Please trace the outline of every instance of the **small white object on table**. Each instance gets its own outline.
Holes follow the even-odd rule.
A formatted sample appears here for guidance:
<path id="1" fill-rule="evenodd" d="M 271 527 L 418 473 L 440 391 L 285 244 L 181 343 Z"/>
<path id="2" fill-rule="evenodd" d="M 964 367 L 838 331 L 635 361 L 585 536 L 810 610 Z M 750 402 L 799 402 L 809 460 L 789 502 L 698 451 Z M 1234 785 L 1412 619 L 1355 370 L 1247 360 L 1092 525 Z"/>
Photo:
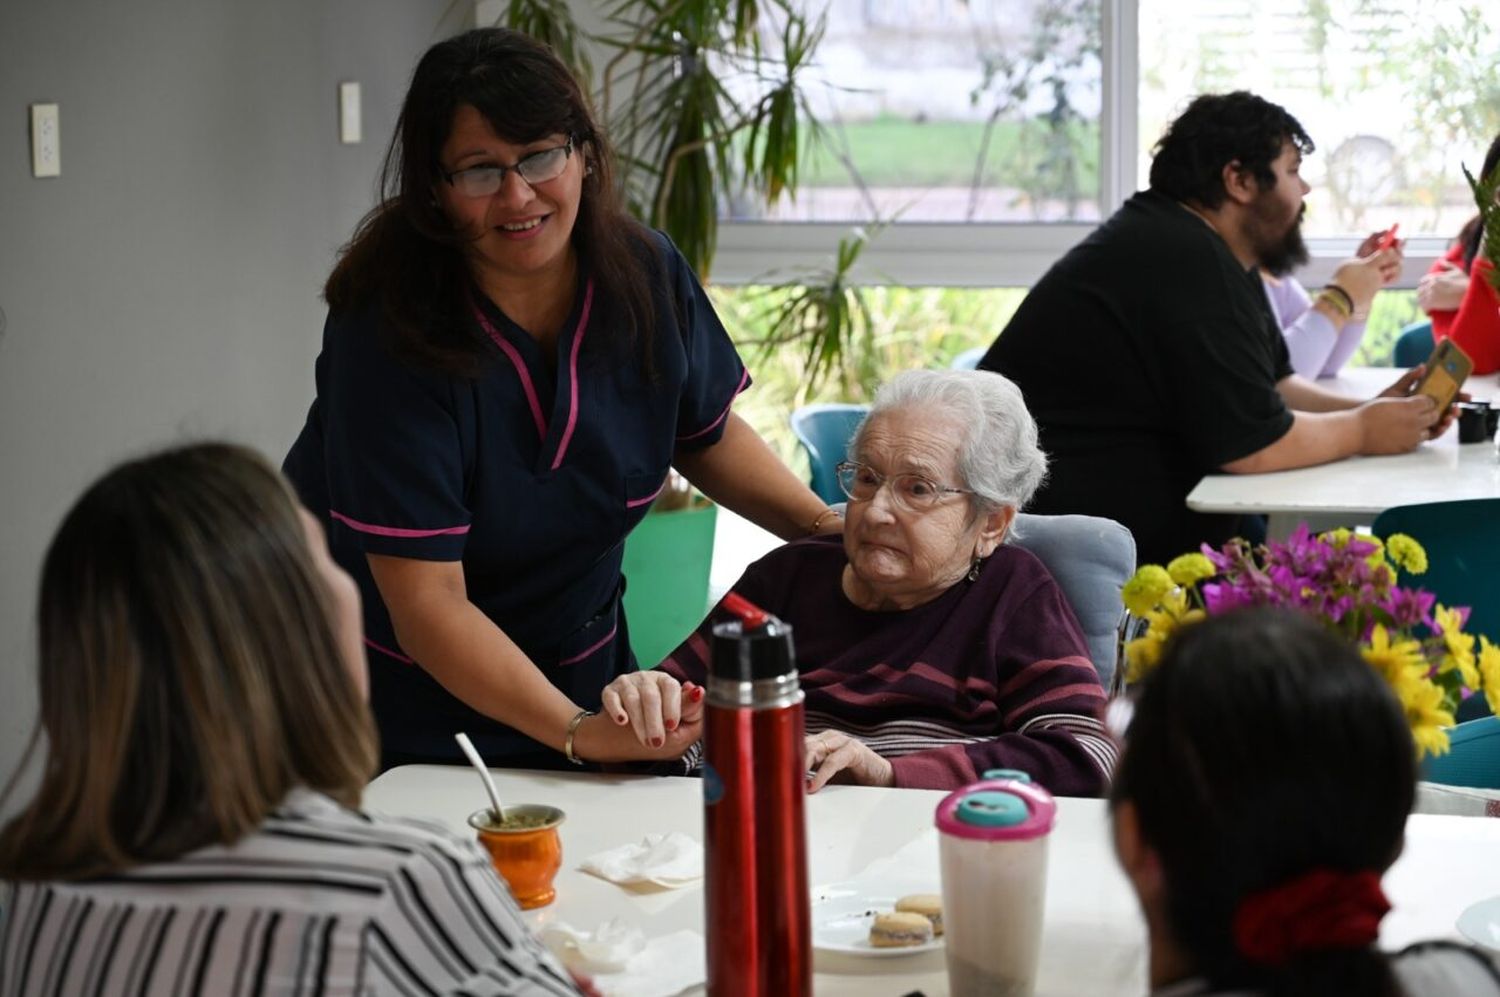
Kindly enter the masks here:
<path id="1" fill-rule="evenodd" d="M 1459 445 L 1456 422 L 1443 436 L 1405 454 L 1349 458 L 1317 466 L 1258 474 L 1215 474 L 1204 477 L 1186 498 L 1187 507 L 1200 512 L 1269 515 L 1269 536 L 1282 540 L 1303 520 L 1315 531 L 1338 525 L 1369 524 L 1379 513 L 1395 506 L 1464 499 L 1500 497 L 1500 465 L 1490 442 Z M 1316 384 L 1354 398 L 1369 399 L 1394 382 L 1402 372 L 1393 368 L 1347 368 L 1339 378 L 1318 380 Z M 1463 388 L 1475 399 L 1500 403 L 1500 383 L 1493 374 L 1470 378 Z"/>
<path id="2" fill-rule="evenodd" d="M 617 917 L 656 937 L 683 929 L 703 930 L 703 885 L 657 892 L 633 892 L 577 870 L 579 861 L 598 852 L 641 839 L 646 833 L 676 831 L 703 836 L 700 779 L 493 770 L 503 799 L 559 806 L 568 815 L 562 827 L 563 863 L 554 904 L 525 914 L 535 931 L 556 919 L 587 928 Z M 1115 862 L 1106 804 L 1098 800 L 1060 799 L 1057 826 L 1051 838 L 1045 920 L 1037 991 L 1038 997 L 1145 993 L 1145 937 L 1134 895 Z M 1454 938 L 1456 917 L 1471 903 L 1500 893 L 1500 820 L 1416 815 L 1408 821 L 1405 851 L 1385 882 L 1395 908 L 1382 925 L 1381 945 L 1393 949 L 1423 938 Z M 809 875 L 814 886 L 853 879 L 870 864 L 886 858 L 929 831 L 942 792 L 831 785 L 807 799 Z M 466 835 L 465 816 L 484 805 L 470 772 L 455 766 L 407 766 L 384 773 L 367 788 L 364 806 L 384 813 L 437 819 Z M 894 958 L 866 958 L 817 952 L 815 989 L 819 997 L 874 994 L 901 995 L 917 990 L 931 997 L 949 993 L 941 950 Z"/>

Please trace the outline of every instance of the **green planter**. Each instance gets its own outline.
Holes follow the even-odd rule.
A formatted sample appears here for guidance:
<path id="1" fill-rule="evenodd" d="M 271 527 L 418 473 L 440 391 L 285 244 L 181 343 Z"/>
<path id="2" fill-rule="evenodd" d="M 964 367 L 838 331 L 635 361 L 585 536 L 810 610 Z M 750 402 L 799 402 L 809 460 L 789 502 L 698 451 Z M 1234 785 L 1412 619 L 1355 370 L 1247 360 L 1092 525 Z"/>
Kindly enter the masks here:
<path id="1" fill-rule="evenodd" d="M 624 600 L 632 649 L 642 669 L 655 666 L 701 623 L 708 608 L 708 581 L 713 552 L 717 505 L 705 504 L 698 507 L 649 513 L 626 539 L 623 562 L 626 585 Z"/>

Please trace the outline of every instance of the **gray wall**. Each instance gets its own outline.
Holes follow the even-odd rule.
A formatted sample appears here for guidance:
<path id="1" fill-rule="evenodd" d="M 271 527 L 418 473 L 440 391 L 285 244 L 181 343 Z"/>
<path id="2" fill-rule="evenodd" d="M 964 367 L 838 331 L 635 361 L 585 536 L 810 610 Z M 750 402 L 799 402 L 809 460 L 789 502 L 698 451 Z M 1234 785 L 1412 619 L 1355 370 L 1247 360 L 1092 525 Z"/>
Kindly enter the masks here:
<path id="1" fill-rule="evenodd" d="M 6 321 L 0 336 L 0 779 L 16 766 L 36 712 L 32 615 L 40 557 L 64 510 L 89 480 L 121 457 L 181 439 L 215 434 L 247 442 L 280 459 L 306 414 L 323 313 L 317 292 L 338 248 L 372 201 L 376 173 L 411 67 L 427 44 L 459 28 L 468 5 L 442 0 L 0 0 L 0 305 Z M 61 178 L 31 178 L 27 106 L 32 102 L 60 103 Z M 350 78 L 363 84 L 364 143 L 338 144 L 336 84 Z"/>

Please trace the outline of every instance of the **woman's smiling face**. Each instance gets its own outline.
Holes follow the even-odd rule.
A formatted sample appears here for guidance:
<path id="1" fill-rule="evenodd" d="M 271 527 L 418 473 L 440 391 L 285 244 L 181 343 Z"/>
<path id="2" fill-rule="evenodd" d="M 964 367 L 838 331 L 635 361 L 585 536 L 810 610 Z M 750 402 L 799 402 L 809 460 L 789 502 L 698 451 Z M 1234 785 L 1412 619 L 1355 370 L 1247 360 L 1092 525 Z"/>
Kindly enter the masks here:
<path id="1" fill-rule="evenodd" d="M 580 204 L 584 171 L 584 152 L 575 145 L 558 177 L 531 185 L 514 170 L 506 170 L 499 190 L 487 196 L 469 197 L 448 181 L 439 181 L 434 195 L 456 229 L 469 235 L 473 241 L 466 248 L 474 267 L 508 277 L 534 275 L 561 264 L 568 256 Z M 440 169 L 446 175 L 481 166 L 511 167 L 527 156 L 567 144 L 570 137 L 559 132 L 525 144 L 513 144 L 501 138 L 477 109 L 464 103 L 455 111 L 450 132 L 441 150 Z"/>

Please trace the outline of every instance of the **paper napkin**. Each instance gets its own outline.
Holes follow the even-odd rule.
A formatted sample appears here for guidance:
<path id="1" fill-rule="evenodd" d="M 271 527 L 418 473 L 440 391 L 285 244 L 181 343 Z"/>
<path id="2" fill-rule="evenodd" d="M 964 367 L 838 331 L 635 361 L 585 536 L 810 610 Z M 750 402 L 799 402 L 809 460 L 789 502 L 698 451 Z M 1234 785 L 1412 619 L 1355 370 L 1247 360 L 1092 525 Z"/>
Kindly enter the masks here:
<path id="1" fill-rule="evenodd" d="M 583 860 L 579 867 L 584 871 L 621 885 L 651 885 L 668 888 L 679 888 L 703 878 L 703 849 L 701 843 L 687 834 L 674 831 L 663 834 L 657 833 L 647 834 L 640 843 L 629 844 L 598 853 Z"/>
<path id="2" fill-rule="evenodd" d="M 541 937 L 569 970 L 588 976 L 597 990 L 608 997 L 669 997 L 706 982 L 706 958 L 704 937 L 697 931 L 684 930 L 646 941 L 641 931 L 613 918 L 592 932 L 578 930 L 563 922 L 550 924 L 542 930 Z"/>

